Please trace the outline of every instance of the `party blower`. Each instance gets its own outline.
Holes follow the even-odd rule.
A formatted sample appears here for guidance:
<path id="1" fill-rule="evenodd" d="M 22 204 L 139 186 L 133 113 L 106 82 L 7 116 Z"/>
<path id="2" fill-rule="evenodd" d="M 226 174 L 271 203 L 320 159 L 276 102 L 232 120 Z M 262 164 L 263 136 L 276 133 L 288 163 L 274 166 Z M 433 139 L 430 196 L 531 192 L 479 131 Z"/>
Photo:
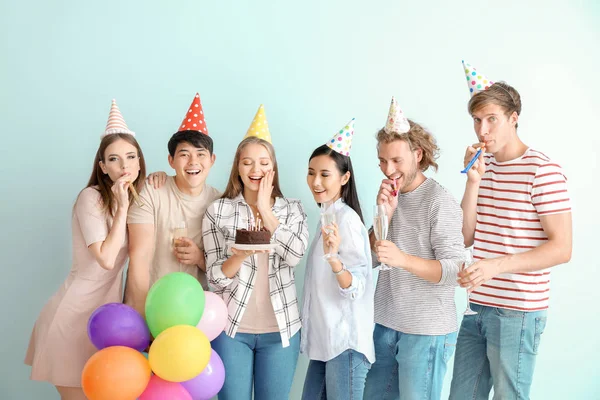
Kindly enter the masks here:
<path id="1" fill-rule="evenodd" d="M 481 155 L 483 147 L 480 147 L 474 156 L 464 169 L 460 172 L 463 173 L 467 173 L 471 168 L 474 164 L 480 155 Z"/>

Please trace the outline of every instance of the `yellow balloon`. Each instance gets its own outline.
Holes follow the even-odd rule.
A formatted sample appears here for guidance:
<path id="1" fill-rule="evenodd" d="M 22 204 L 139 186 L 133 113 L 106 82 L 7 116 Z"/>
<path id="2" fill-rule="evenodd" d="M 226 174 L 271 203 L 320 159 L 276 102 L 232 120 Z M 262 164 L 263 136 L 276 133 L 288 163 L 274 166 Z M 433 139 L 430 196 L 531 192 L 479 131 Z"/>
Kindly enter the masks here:
<path id="1" fill-rule="evenodd" d="M 210 360 L 211 352 L 210 342 L 206 335 L 197 328 L 193 326 L 185 325 L 176 325 L 161 332 L 151 345 L 149 352 L 149 362 L 153 372 L 161 378 L 168 381 L 175 382 L 181 382 L 192 379 L 201 373 L 205 368 Z"/>

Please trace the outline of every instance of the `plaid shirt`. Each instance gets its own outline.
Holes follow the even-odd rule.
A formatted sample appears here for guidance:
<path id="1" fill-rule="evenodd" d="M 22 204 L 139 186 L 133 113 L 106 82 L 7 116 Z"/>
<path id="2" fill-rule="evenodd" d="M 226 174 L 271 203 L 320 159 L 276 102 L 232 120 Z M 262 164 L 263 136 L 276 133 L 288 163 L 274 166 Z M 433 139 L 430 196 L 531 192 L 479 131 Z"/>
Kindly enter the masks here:
<path id="1" fill-rule="evenodd" d="M 228 321 L 224 332 L 234 338 L 252 292 L 257 275 L 257 255 L 246 258 L 234 278 L 227 278 L 222 271 L 222 265 L 231 254 L 230 248 L 235 240 L 236 229 L 247 227 L 248 221 L 254 219 L 251 210 L 241 194 L 233 199 L 220 199 L 212 203 L 207 210 L 203 222 L 203 236 L 208 282 L 214 288 L 214 292 L 222 297 L 228 307 Z M 271 300 L 281 335 L 283 347 L 289 346 L 289 339 L 301 329 L 301 324 L 295 282 L 295 272 L 293 267 L 297 265 L 306 252 L 308 243 L 308 229 L 305 215 L 301 201 L 277 197 L 272 208 L 273 213 L 280 223 L 272 236 L 272 242 L 277 244 L 276 249 L 269 254 L 269 284 Z"/>

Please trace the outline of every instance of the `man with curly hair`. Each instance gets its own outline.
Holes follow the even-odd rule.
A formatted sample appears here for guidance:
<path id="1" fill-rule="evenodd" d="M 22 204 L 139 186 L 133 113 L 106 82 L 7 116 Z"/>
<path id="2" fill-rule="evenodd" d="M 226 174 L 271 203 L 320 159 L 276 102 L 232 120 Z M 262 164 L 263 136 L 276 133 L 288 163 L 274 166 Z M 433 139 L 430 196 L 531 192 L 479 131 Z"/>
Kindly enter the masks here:
<path id="1" fill-rule="evenodd" d="M 454 296 L 458 271 L 464 257 L 463 237 L 461 232 L 462 214 L 459 204 L 444 187 L 423 173 L 430 168 L 437 169 L 438 148 L 432 135 L 420 125 L 405 118 L 393 98 L 388 123 L 377 135 L 379 165 L 384 176 L 377 197 L 377 204 L 384 207 L 389 221 L 389 229 L 386 240 L 378 240 L 370 233 L 372 249 L 378 261 L 392 268 L 380 270 L 375 297 L 375 325 L 374 336 L 376 359 L 367 377 L 365 399 L 440 399 L 448 361 L 454 353 L 458 328 Z"/>

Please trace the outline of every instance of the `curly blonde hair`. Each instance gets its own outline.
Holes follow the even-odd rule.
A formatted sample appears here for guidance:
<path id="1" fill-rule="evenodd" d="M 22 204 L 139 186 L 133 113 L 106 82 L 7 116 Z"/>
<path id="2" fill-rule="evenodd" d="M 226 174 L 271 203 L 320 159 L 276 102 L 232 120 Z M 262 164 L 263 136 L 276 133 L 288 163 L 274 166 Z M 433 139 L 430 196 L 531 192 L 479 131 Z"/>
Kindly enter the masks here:
<path id="1" fill-rule="evenodd" d="M 438 164 L 436 161 L 439 156 L 439 148 L 432 134 L 419 124 L 409 119 L 410 128 L 408 132 L 404 133 L 393 132 L 389 133 L 382 128 L 376 135 L 378 149 L 381 143 L 387 144 L 397 140 L 403 140 L 408 144 L 411 151 L 414 151 L 418 149 L 422 149 L 422 157 L 419 163 L 419 169 L 423 172 L 427 171 L 431 166 L 437 173 L 438 168 Z"/>

